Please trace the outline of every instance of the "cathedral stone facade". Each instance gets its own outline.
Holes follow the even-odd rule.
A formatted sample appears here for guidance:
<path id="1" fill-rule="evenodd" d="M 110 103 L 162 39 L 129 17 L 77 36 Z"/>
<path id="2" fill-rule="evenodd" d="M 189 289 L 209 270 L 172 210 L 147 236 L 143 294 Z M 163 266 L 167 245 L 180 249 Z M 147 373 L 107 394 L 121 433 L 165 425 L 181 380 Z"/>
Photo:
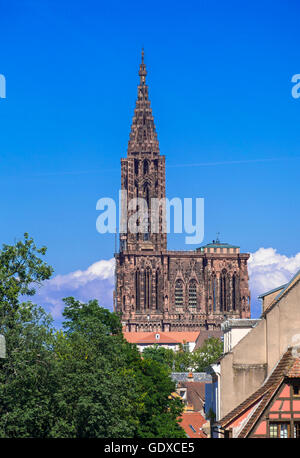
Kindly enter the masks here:
<path id="1" fill-rule="evenodd" d="M 155 232 L 149 223 L 153 199 L 161 199 L 165 197 L 165 156 L 161 156 L 146 83 L 146 70 L 143 53 L 139 73 L 140 81 L 138 87 L 138 93 L 128 145 L 127 158 L 121 160 L 121 189 L 126 195 L 125 211 L 126 229 L 120 233 L 120 250 L 115 254 L 116 264 L 116 282 L 114 302 L 115 311 L 121 314 L 124 329 L 131 332 L 140 331 L 197 331 L 203 329 L 219 329 L 225 318 L 250 318 L 250 295 L 248 286 L 247 253 L 240 253 L 239 247 L 216 240 L 193 251 L 167 251 L 167 235 L 165 229 L 165 213 L 160 206 Z M 145 221 L 136 221 L 137 231 L 128 230 L 128 222 L 133 214 L 139 215 L 139 198 L 147 203 L 147 213 Z"/>

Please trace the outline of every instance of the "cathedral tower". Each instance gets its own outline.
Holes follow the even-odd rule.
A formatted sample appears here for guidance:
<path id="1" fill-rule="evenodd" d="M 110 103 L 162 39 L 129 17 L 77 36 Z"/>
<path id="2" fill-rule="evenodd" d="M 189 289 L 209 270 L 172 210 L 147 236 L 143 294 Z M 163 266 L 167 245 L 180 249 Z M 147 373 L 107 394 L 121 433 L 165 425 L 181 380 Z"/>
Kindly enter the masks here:
<path id="1" fill-rule="evenodd" d="M 124 328 L 128 331 L 196 331 L 203 329 L 219 329 L 225 318 L 250 318 L 250 295 L 248 286 L 247 253 L 240 253 L 239 247 L 216 240 L 193 251 L 167 251 L 167 243 L 165 213 L 160 205 L 154 230 L 152 222 L 153 199 L 165 199 L 165 156 L 161 155 L 146 83 L 147 72 L 143 52 L 139 72 L 139 80 L 137 97 L 128 145 L 127 157 L 121 160 L 121 188 L 123 196 L 123 218 L 119 252 L 115 254 L 116 264 L 116 281 L 114 301 L 114 310 L 121 314 Z M 131 225 L 134 221 L 134 232 Z"/>
<path id="2" fill-rule="evenodd" d="M 165 157 L 161 155 L 151 108 L 146 81 L 147 70 L 144 61 L 144 52 L 142 52 L 142 61 L 140 66 L 138 92 L 128 145 L 127 158 L 121 160 L 121 189 L 126 192 L 127 199 L 125 211 L 127 219 L 126 232 L 120 235 L 120 243 L 121 249 L 134 250 L 140 251 L 145 249 L 157 251 L 166 250 L 167 246 L 166 234 L 164 230 L 164 217 L 162 205 L 159 209 L 160 214 L 157 219 L 158 228 L 153 232 L 151 225 L 151 211 L 154 210 L 151 205 L 152 198 L 161 199 L 165 197 Z M 128 225 L 130 220 L 136 224 L 136 232 L 131 231 Z M 146 202 L 145 208 L 141 205 Z"/>

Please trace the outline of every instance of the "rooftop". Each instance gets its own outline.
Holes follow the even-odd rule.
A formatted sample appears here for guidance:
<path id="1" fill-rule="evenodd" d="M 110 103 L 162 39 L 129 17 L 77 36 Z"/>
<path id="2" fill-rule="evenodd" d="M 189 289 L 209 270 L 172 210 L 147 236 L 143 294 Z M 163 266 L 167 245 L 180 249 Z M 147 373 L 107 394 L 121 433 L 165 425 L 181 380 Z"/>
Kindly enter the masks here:
<path id="1" fill-rule="evenodd" d="M 198 412 L 184 412 L 180 418 L 181 418 L 180 426 L 184 429 L 186 433 L 188 438 L 205 438 L 207 437 L 206 433 L 202 430 L 203 425 L 207 422 L 203 416 Z"/>
<path id="2" fill-rule="evenodd" d="M 282 356 L 273 370 L 262 386 L 244 401 L 220 420 L 219 424 L 224 428 L 228 427 L 234 421 L 249 409 L 252 409 L 247 419 L 237 437 L 241 438 L 247 436 L 253 428 L 271 399 L 273 395 L 283 381 L 285 377 L 292 378 L 300 378 L 300 370 L 299 347 L 290 347 Z"/>
<path id="3" fill-rule="evenodd" d="M 186 332 L 175 332 L 169 331 L 171 332 L 123 332 L 124 337 L 129 343 L 140 344 L 176 344 L 181 344 L 193 342 L 196 342 L 200 331 Z"/>
<path id="4" fill-rule="evenodd" d="M 258 298 L 262 298 L 271 294 L 277 291 L 281 290 L 287 286 L 287 284 L 283 284 L 285 285 L 280 286 L 269 291 L 258 296 Z"/>
<path id="5" fill-rule="evenodd" d="M 217 239 L 212 241 L 212 242 L 197 248 L 197 251 L 202 251 L 206 248 L 241 248 L 238 246 L 234 245 L 223 242 L 221 242 L 217 237 Z"/>
<path id="6" fill-rule="evenodd" d="M 209 374 L 205 372 L 191 372 L 193 373 L 187 372 L 171 372 L 171 377 L 174 381 L 179 382 L 202 382 L 211 383 L 212 381 L 212 376 Z M 190 376 L 191 373 L 193 377 Z"/>
<path id="7" fill-rule="evenodd" d="M 290 289 L 294 287 L 300 280 L 300 270 L 298 270 L 298 271 L 287 284 L 277 288 L 279 292 L 276 296 L 270 303 L 264 311 L 262 315 L 263 317 L 284 295 L 290 291 Z M 270 292 L 270 290 L 268 294 L 272 293 Z M 273 290 L 276 291 L 276 290 L 277 289 Z M 262 296 L 263 295 L 259 296 L 262 297 Z"/>
<path id="8" fill-rule="evenodd" d="M 256 326 L 256 324 L 261 320 L 259 319 L 248 319 L 242 318 L 244 319 L 229 319 L 222 323 L 221 326 L 222 331 L 227 331 L 233 328 L 247 328 Z"/>

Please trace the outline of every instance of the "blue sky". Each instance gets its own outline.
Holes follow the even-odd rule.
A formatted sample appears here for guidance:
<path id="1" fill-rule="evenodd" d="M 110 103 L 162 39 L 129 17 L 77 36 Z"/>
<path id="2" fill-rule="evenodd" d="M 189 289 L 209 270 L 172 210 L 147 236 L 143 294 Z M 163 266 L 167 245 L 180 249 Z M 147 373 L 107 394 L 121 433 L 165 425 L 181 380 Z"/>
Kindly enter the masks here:
<path id="1" fill-rule="evenodd" d="M 147 4 L 135 1 L 62 1 L 13 0 L 1 3 L 0 73 L 6 77 L 7 97 L 0 100 L 0 190 L 1 210 L 0 243 L 10 243 L 27 231 L 40 244 L 48 246 L 47 261 L 53 265 L 56 275 L 66 276 L 75 271 L 85 272 L 101 260 L 110 260 L 113 256 L 115 240 L 113 235 L 100 235 L 96 230 L 96 201 L 102 197 L 117 197 L 120 181 L 120 158 L 125 156 L 135 102 L 141 48 L 144 46 L 150 96 L 162 154 L 166 155 L 167 197 L 205 197 L 205 243 L 211 241 L 219 231 L 222 241 L 240 245 L 242 251 L 254 253 L 263 248 L 276 256 L 285 256 L 292 267 L 289 274 L 298 267 L 300 222 L 299 211 L 300 147 L 300 100 L 292 97 L 292 75 L 300 73 L 299 1 L 188 1 L 184 2 L 156 1 Z M 195 249 L 184 244 L 184 235 L 169 236 L 169 249 Z M 283 266 L 279 257 L 273 265 Z"/>

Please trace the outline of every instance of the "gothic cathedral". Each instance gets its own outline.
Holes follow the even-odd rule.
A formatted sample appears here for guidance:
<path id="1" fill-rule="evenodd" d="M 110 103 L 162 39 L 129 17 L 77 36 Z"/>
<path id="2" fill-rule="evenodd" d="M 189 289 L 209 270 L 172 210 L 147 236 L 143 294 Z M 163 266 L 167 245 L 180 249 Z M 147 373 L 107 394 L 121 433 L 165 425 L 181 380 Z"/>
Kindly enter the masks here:
<path id="1" fill-rule="evenodd" d="M 167 236 L 164 230 L 164 214 L 160 208 L 158 227 L 155 233 L 149 229 L 133 232 L 129 230 L 120 233 L 120 245 L 119 252 L 115 254 L 116 264 L 116 281 L 114 301 L 114 310 L 121 315 L 124 328 L 128 332 L 143 331 L 199 331 L 205 329 L 219 329 L 225 318 L 250 318 L 250 294 L 248 284 L 247 262 L 249 254 L 240 252 L 239 247 L 216 240 L 193 251 L 167 251 Z M 138 93 L 128 145 L 127 158 L 121 160 L 121 190 L 126 192 L 127 200 L 126 209 L 128 220 L 133 209 L 127 205 L 132 199 L 143 198 L 146 202 L 151 213 L 151 198 L 163 199 L 166 192 L 165 177 L 165 156 L 161 156 L 146 83 L 147 72 L 142 51 L 142 60 L 139 71 L 140 81 L 138 87 Z"/>

